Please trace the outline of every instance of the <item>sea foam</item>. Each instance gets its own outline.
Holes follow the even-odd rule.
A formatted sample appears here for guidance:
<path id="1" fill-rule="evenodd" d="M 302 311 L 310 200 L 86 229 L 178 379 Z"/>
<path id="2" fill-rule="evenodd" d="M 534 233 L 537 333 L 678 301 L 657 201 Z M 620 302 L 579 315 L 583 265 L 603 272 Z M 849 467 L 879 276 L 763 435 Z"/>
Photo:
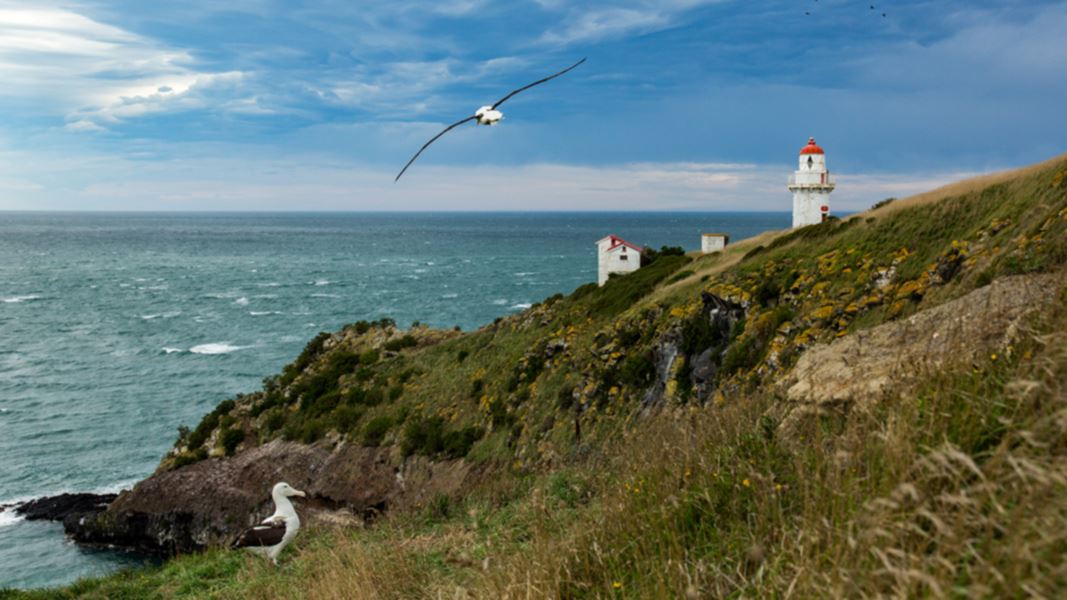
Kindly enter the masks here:
<path id="1" fill-rule="evenodd" d="M 37 300 L 43 297 L 39 295 L 34 295 L 25 295 L 8 297 L 2 299 L 2 302 L 11 304 L 14 303 L 20 303 L 32 301 Z"/>
<path id="2" fill-rule="evenodd" d="M 198 345 L 189 349 L 189 352 L 196 354 L 211 355 L 226 354 L 248 348 L 248 346 L 236 346 L 228 343 L 221 342 L 219 343 L 211 343 Z"/>
<path id="3" fill-rule="evenodd" d="M 23 520 L 22 516 L 16 514 L 13 509 L 9 509 L 0 511 L 0 528 L 13 525 Z"/>

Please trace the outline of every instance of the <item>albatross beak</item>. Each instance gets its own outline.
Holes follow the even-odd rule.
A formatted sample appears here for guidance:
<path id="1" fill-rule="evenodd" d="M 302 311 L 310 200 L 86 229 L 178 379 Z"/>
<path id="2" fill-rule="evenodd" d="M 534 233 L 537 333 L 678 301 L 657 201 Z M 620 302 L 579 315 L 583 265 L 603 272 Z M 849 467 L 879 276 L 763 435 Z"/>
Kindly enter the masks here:
<path id="1" fill-rule="evenodd" d="M 298 490 L 293 489 L 293 495 L 302 497 L 306 497 L 306 496 L 305 492 Z"/>

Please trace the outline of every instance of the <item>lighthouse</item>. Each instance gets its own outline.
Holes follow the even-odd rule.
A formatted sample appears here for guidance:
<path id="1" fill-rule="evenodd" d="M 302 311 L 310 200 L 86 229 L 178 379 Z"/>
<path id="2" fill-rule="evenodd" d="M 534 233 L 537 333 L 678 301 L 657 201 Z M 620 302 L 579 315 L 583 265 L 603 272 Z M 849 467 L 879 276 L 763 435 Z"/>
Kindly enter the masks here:
<path id="1" fill-rule="evenodd" d="M 788 189 L 794 193 L 793 210 L 793 228 L 816 224 L 826 220 L 830 213 L 829 197 L 835 186 L 835 180 L 827 169 L 824 150 L 816 144 L 813 136 L 800 151 L 798 170 L 789 178 Z"/>

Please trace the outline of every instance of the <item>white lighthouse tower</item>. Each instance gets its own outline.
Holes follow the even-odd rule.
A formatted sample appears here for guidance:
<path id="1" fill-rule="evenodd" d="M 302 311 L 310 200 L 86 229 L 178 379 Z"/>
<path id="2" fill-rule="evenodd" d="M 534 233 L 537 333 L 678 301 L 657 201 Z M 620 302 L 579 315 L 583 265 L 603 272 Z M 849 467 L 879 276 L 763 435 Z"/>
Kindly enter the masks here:
<path id="1" fill-rule="evenodd" d="M 793 210 L 793 229 L 822 222 L 829 216 L 830 210 L 829 197 L 835 186 L 835 180 L 827 169 L 824 150 L 815 143 L 813 136 L 805 147 L 801 149 L 799 157 L 799 168 L 789 179 L 788 189 L 794 193 Z"/>

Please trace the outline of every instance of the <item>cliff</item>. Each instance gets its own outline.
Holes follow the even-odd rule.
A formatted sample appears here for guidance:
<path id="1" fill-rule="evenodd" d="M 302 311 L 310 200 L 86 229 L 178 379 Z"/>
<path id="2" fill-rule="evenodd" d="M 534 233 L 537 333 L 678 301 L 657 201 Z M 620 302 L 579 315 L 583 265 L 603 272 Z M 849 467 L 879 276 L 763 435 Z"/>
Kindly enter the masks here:
<path id="1" fill-rule="evenodd" d="M 304 509 L 316 521 L 353 531 L 377 518 L 391 569 L 409 575 L 419 592 L 469 590 L 478 597 L 536 588 L 548 596 L 753 594 L 835 590 L 841 595 L 944 594 L 949 588 L 994 595 L 1063 590 L 1063 549 L 1067 519 L 1063 406 L 1065 269 L 1067 258 L 1067 160 L 1061 157 L 1030 169 L 967 182 L 804 229 L 769 233 L 705 257 L 659 255 L 649 266 L 602 286 L 587 285 L 472 332 L 397 328 L 392 322 L 358 323 L 316 337 L 293 363 L 257 392 L 225 402 L 181 437 L 153 476 L 120 495 L 104 512 L 67 525 L 76 540 L 168 551 L 195 550 L 221 542 L 263 514 L 270 484 L 283 478 L 311 492 Z M 339 564 L 365 553 L 365 543 L 343 533 L 324 535 Z M 443 552 L 432 580 L 411 571 L 407 558 Z M 280 593 L 288 581 L 257 572 L 262 590 Z M 360 575 L 373 582 L 382 567 L 360 563 Z M 1027 561 L 1009 559 L 1007 548 L 1031 552 Z M 322 587 L 342 575 L 317 571 Z M 428 513 L 435 530 L 418 525 Z M 380 590 L 411 590 L 379 583 Z"/>

